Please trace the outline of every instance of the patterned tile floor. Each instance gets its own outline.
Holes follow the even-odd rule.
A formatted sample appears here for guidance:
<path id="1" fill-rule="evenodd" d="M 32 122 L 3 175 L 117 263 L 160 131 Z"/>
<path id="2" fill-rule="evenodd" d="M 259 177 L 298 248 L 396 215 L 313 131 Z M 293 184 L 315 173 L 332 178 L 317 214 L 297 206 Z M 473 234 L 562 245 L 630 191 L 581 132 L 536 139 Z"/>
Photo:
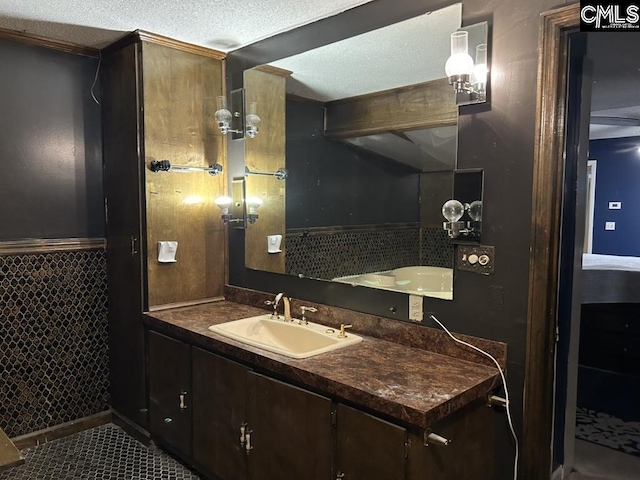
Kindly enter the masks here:
<path id="1" fill-rule="evenodd" d="M 145 446 L 128 435 L 120 428 L 112 424 L 108 424 L 22 451 L 26 461 L 23 465 L 0 472 L 0 480 L 177 480 L 199 480 L 200 477 L 158 448 Z"/>

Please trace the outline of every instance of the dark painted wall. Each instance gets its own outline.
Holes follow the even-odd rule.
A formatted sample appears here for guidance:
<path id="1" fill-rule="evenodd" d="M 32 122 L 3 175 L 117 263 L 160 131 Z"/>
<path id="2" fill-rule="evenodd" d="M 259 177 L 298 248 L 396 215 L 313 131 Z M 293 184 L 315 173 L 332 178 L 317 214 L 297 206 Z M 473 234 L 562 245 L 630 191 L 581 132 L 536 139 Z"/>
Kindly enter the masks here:
<path id="1" fill-rule="evenodd" d="M 103 237 L 104 233 L 104 214 L 102 195 L 102 167 L 100 110 L 91 97 L 90 90 L 98 63 L 97 59 L 70 54 L 8 41 L 0 40 L 0 148 L 0 240 L 29 238 Z M 95 90 L 99 96 L 99 85 Z"/>
<path id="2" fill-rule="evenodd" d="M 540 13 L 565 4 L 555 0 L 463 0 L 463 26 L 486 20 L 490 22 L 490 50 L 492 66 L 489 105 L 460 107 L 458 168 L 484 168 L 483 244 L 496 246 L 495 273 L 489 277 L 467 272 L 456 272 L 454 280 L 454 301 L 424 298 L 424 312 L 432 312 L 452 330 L 508 343 L 508 375 L 516 430 L 521 437 L 522 397 L 525 370 L 531 207 L 536 109 L 536 84 Z M 334 17 L 258 43 L 230 55 L 228 63 L 230 80 L 235 88 L 242 69 L 252 64 L 281 58 L 318 45 L 321 40 L 332 41 L 433 9 L 454 3 L 434 0 L 377 0 L 352 10 L 345 16 Z M 405 295 L 247 270 L 244 266 L 242 232 L 232 232 L 230 244 L 230 283 L 271 292 L 284 291 L 292 296 L 403 320 L 407 319 L 408 302 Z M 496 448 L 497 478 L 512 478 L 509 465 L 513 462 L 513 448 L 508 436 L 504 415 L 496 414 L 498 433 Z M 397 314 L 389 314 L 391 305 L 397 308 Z M 436 326 L 426 320 L 425 325 Z"/>
<path id="3" fill-rule="evenodd" d="M 287 228 L 363 225 L 391 223 L 419 222 L 419 174 L 413 170 L 371 153 L 351 147 L 344 143 L 324 138 L 324 112 L 322 104 L 288 99 L 286 110 L 286 163 L 288 171 L 286 204 Z"/>
<path id="4" fill-rule="evenodd" d="M 590 142 L 589 155 L 591 159 L 597 160 L 593 242 L 592 253 L 614 255 L 640 256 L 640 216 L 637 212 L 637 207 L 640 203 L 640 153 L 638 149 L 640 145 L 640 137 L 630 138 L 595 140 Z M 622 208 L 618 210 L 609 210 L 609 205 L 611 201 L 622 202 Z M 605 222 L 616 222 L 615 231 L 605 231 Z"/>

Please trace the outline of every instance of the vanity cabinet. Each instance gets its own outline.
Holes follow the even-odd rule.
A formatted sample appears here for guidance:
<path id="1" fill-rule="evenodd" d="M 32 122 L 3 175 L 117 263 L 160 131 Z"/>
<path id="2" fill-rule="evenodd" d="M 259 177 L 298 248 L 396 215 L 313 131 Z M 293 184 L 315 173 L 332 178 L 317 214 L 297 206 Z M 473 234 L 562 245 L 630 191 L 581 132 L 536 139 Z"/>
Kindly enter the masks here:
<path id="1" fill-rule="evenodd" d="M 409 426 L 401 426 L 319 394 L 282 382 L 222 356 L 150 330 L 148 334 L 148 358 L 151 432 L 154 439 L 215 480 L 280 480 L 284 478 L 314 480 L 485 480 L 493 475 L 493 410 L 487 407 L 485 399 L 479 399 L 457 411 L 432 426 L 432 431 L 452 441 L 448 446 L 425 445 L 425 435 L 431 431 Z"/>
<path id="2" fill-rule="evenodd" d="M 170 447 L 184 456 L 190 456 L 192 443 L 191 372 L 191 347 L 187 344 L 155 332 L 149 332 L 148 344 L 149 370 L 149 409 L 150 429 L 152 434 Z"/>

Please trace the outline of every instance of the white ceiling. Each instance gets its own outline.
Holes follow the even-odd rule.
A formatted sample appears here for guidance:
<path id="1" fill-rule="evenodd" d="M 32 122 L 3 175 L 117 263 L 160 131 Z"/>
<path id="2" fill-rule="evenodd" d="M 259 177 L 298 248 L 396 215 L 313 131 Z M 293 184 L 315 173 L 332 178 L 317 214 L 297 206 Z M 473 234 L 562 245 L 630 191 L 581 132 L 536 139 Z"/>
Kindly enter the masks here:
<path id="1" fill-rule="evenodd" d="M 442 9 L 293 56 L 271 63 L 274 66 L 292 71 L 287 87 L 288 93 L 325 102 L 428 81 L 445 77 L 444 65 L 450 54 L 450 34 L 461 26 L 462 3 L 459 3 Z"/>
<path id="2" fill-rule="evenodd" d="M 312 2 L 296 0 L 90 0 L 83 2 L 76 0 L 1 0 L 0 5 L 0 28 L 16 30 L 92 47 L 102 47 L 121 37 L 124 33 L 138 29 L 145 30 L 190 43 L 224 51 L 229 51 L 314 21 L 331 16 L 372 0 L 327 0 Z"/>

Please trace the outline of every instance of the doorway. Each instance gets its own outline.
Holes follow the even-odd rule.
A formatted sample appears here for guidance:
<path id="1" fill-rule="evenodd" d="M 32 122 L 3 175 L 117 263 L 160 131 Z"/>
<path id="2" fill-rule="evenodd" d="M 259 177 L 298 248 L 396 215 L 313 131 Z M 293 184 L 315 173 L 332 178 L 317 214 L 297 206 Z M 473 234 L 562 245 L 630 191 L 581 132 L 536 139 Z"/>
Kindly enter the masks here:
<path id="1" fill-rule="evenodd" d="M 574 48 L 581 43 L 570 41 L 578 35 L 579 5 L 572 5 L 543 15 L 541 50 L 538 92 L 538 132 L 535 156 L 534 177 L 527 364 L 527 377 L 525 381 L 524 478 L 549 478 L 551 470 L 533 474 L 533 460 L 555 467 L 555 478 L 600 478 L 615 479 L 640 478 L 640 466 L 625 473 L 618 470 L 625 462 L 618 457 L 603 471 L 570 472 L 580 461 L 606 458 L 613 446 L 587 441 L 588 450 L 576 456 L 576 445 L 583 449 L 582 440 L 576 441 L 576 405 L 585 402 L 596 405 L 606 398 L 620 403 L 635 392 L 614 389 L 609 379 L 599 384 L 591 395 L 585 395 L 578 374 L 595 357 L 599 362 L 611 360 L 609 353 L 617 343 L 609 341 L 614 326 L 628 329 L 626 334 L 617 337 L 627 340 L 640 321 L 638 302 L 640 298 L 640 276 L 636 288 L 627 289 L 630 278 L 625 271 L 622 280 L 616 280 L 612 272 L 598 270 L 588 278 L 583 271 L 583 253 L 602 252 L 602 246 L 603 232 L 611 232 L 611 217 L 604 221 L 598 210 L 604 202 L 609 217 L 620 202 L 599 194 L 594 174 L 589 189 L 587 157 L 590 116 L 599 116 L 601 124 L 621 122 L 600 105 L 592 112 L 585 97 L 589 97 L 588 62 L 575 63 L 575 57 L 587 58 L 587 51 Z M 585 315 L 585 305 L 606 303 L 609 310 L 612 304 L 619 315 L 603 314 L 599 307 Z M 632 152 L 629 142 L 640 142 L 640 132 L 636 140 L 627 139 L 614 150 Z M 585 298 L 595 277 L 598 295 L 610 298 Z M 627 357 L 617 363 L 627 369 L 635 363 Z M 601 424 L 607 412 L 591 409 Z M 544 448 L 554 438 L 552 459 Z M 579 411 L 579 429 L 584 430 L 584 411 Z M 639 350 L 640 338 L 625 345 Z M 598 174 L 604 171 L 602 158 L 598 158 Z M 592 423 L 586 430 L 592 435 L 598 427 Z M 632 294 L 627 299 L 616 297 L 620 292 Z M 587 328 L 580 334 L 581 315 Z M 602 329 L 595 334 L 589 331 L 595 325 Z M 624 219 L 621 227 L 634 222 Z M 609 449 L 604 453 L 590 447 Z M 594 95 L 594 106 L 601 100 Z M 636 323 L 624 322 L 637 317 Z M 594 370 L 604 371 L 601 364 Z"/>

